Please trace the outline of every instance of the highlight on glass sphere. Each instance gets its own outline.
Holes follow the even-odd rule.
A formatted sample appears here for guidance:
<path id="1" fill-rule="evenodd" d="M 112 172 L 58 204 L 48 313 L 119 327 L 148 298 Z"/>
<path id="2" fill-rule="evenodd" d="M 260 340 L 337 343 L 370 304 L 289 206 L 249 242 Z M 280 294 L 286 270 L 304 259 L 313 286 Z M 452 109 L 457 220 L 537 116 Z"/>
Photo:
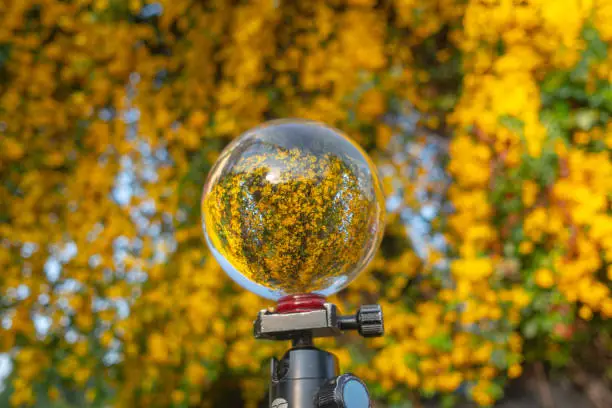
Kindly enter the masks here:
<path id="1" fill-rule="evenodd" d="M 381 241 L 384 227 L 384 200 L 380 183 L 375 167 L 365 152 L 340 131 L 316 122 L 300 120 L 277 120 L 266 123 L 243 134 L 226 147 L 211 170 L 205 185 L 201 203 L 204 233 L 210 250 L 227 274 L 244 288 L 269 299 L 278 299 L 287 295 L 310 294 L 328 296 L 348 285 L 366 266 L 373 257 Z"/>

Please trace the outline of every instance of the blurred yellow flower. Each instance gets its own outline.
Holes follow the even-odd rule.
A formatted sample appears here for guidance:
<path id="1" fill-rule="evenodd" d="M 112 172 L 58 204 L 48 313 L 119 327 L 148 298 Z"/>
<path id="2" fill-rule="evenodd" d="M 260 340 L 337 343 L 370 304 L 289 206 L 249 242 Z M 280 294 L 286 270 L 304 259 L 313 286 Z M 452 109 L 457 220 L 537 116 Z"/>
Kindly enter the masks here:
<path id="1" fill-rule="evenodd" d="M 537 285 L 543 288 L 550 288 L 554 283 L 554 276 L 552 272 L 548 269 L 544 268 L 539 268 L 535 273 L 535 280 Z"/>
<path id="2" fill-rule="evenodd" d="M 522 372 L 522 367 L 518 364 L 514 364 L 508 368 L 508 374 L 509 378 L 516 378 L 520 376 Z"/>

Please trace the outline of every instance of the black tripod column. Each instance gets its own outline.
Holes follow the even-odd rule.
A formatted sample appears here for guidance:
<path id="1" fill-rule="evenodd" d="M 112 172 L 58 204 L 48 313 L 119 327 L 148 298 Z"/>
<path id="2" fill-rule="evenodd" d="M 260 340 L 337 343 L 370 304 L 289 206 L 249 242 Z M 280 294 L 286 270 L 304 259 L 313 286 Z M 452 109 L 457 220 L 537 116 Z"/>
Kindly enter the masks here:
<path id="1" fill-rule="evenodd" d="M 337 358 L 331 353 L 312 347 L 298 347 L 288 350 L 280 361 L 273 357 L 271 364 L 270 403 L 270 408 L 312 408 L 317 407 L 316 399 L 321 386 L 329 380 L 335 378 L 338 374 L 338 365 Z"/>

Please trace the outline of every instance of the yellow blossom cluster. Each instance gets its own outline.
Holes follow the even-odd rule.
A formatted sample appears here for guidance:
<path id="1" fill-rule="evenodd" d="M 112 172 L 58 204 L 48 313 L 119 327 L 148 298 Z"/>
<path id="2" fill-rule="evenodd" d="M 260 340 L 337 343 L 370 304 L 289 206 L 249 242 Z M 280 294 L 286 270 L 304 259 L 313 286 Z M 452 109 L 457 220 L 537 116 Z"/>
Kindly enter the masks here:
<path id="1" fill-rule="evenodd" d="M 450 195 L 457 211 L 449 219 L 451 239 L 459 256 L 450 266 L 456 280 L 455 298 L 467 293 L 466 309 L 483 307 L 489 312 L 474 319 L 496 327 L 510 325 L 529 338 L 540 336 L 569 339 L 554 328 L 571 326 L 575 317 L 566 310 L 579 310 L 578 317 L 589 320 L 598 312 L 605 321 L 611 317 L 610 280 L 602 276 L 612 258 L 608 255 L 610 242 L 610 170 L 609 145 L 605 142 L 609 126 L 599 120 L 599 114 L 608 115 L 608 110 L 591 103 L 608 86 L 612 67 L 604 55 L 608 39 L 601 16 L 610 11 L 605 1 L 524 1 L 469 2 L 464 18 L 464 29 L 457 45 L 463 52 L 464 82 L 461 98 L 449 118 L 456 127 L 456 135 L 451 142 L 449 170 L 454 177 Z M 478 383 L 471 393 L 477 402 L 487 405 L 492 401 L 481 395 L 487 389 Z M 527 306 L 532 312 L 549 314 L 547 318 L 521 317 L 520 310 Z M 508 361 L 506 374 L 511 377 L 520 371 Z"/>
<path id="2" fill-rule="evenodd" d="M 253 408 L 266 391 L 266 360 L 283 352 L 286 345 L 254 341 L 251 322 L 257 311 L 269 304 L 232 284 L 206 249 L 200 223 L 200 198 L 206 175 L 223 147 L 238 134 L 271 118 L 298 117 L 318 120 L 344 130 L 380 163 L 384 191 L 402 204 L 389 212 L 383 246 L 367 270 L 348 289 L 331 299 L 348 311 L 360 303 L 382 302 L 388 335 L 365 343 L 357 339 L 320 343 L 338 353 L 343 370 L 351 370 L 366 379 L 374 397 L 391 402 L 432 395 L 462 395 L 486 407 L 502 396 L 503 380 L 521 375 L 524 357 L 554 358 L 529 349 L 525 339 L 545 339 L 556 351 L 574 343 L 573 333 L 580 329 L 594 335 L 609 329 L 612 319 L 612 175 L 611 152 L 612 6 L 607 0 L 353 0 L 309 1 L 257 0 L 246 2 L 179 0 L 7 0 L 0 3 L 0 348 L 14 363 L 3 395 L 15 406 L 75 403 L 79 406 L 219 406 L 229 396 Z M 428 139 L 402 133 L 415 108 L 423 113 L 420 126 L 448 136 L 448 203 L 432 223 L 445 242 L 416 252 L 403 213 L 421 204 L 415 197 L 428 166 L 406 172 L 406 159 L 397 158 L 406 143 L 425 145 Z M 428 194 L 445 190 L 438 184 L 426 188 Z"/>

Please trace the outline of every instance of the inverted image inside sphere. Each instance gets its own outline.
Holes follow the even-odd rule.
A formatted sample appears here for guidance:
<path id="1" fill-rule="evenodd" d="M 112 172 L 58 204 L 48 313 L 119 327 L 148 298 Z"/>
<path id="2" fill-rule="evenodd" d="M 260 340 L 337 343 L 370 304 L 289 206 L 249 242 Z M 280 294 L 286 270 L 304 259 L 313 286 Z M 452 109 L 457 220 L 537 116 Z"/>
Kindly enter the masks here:
<path id="1" fill-rule="evenodd" d="M 222 153 L 209 175 L 202 199 L 203 222 L 206 240 L 213 254 L 230 277 L 246 288 L 262 296 L 274 299 L 283 295 L 312 292 L 328 295 L 339 290 L 355 278 L 372 258 L 380 243 L 384 222 L 384 201 L 379 180 L 372 162 L 357 145 L 337 130 L 315 122 L 282 120 L 270 122 L 245 133 L 229 145 Z"/>

